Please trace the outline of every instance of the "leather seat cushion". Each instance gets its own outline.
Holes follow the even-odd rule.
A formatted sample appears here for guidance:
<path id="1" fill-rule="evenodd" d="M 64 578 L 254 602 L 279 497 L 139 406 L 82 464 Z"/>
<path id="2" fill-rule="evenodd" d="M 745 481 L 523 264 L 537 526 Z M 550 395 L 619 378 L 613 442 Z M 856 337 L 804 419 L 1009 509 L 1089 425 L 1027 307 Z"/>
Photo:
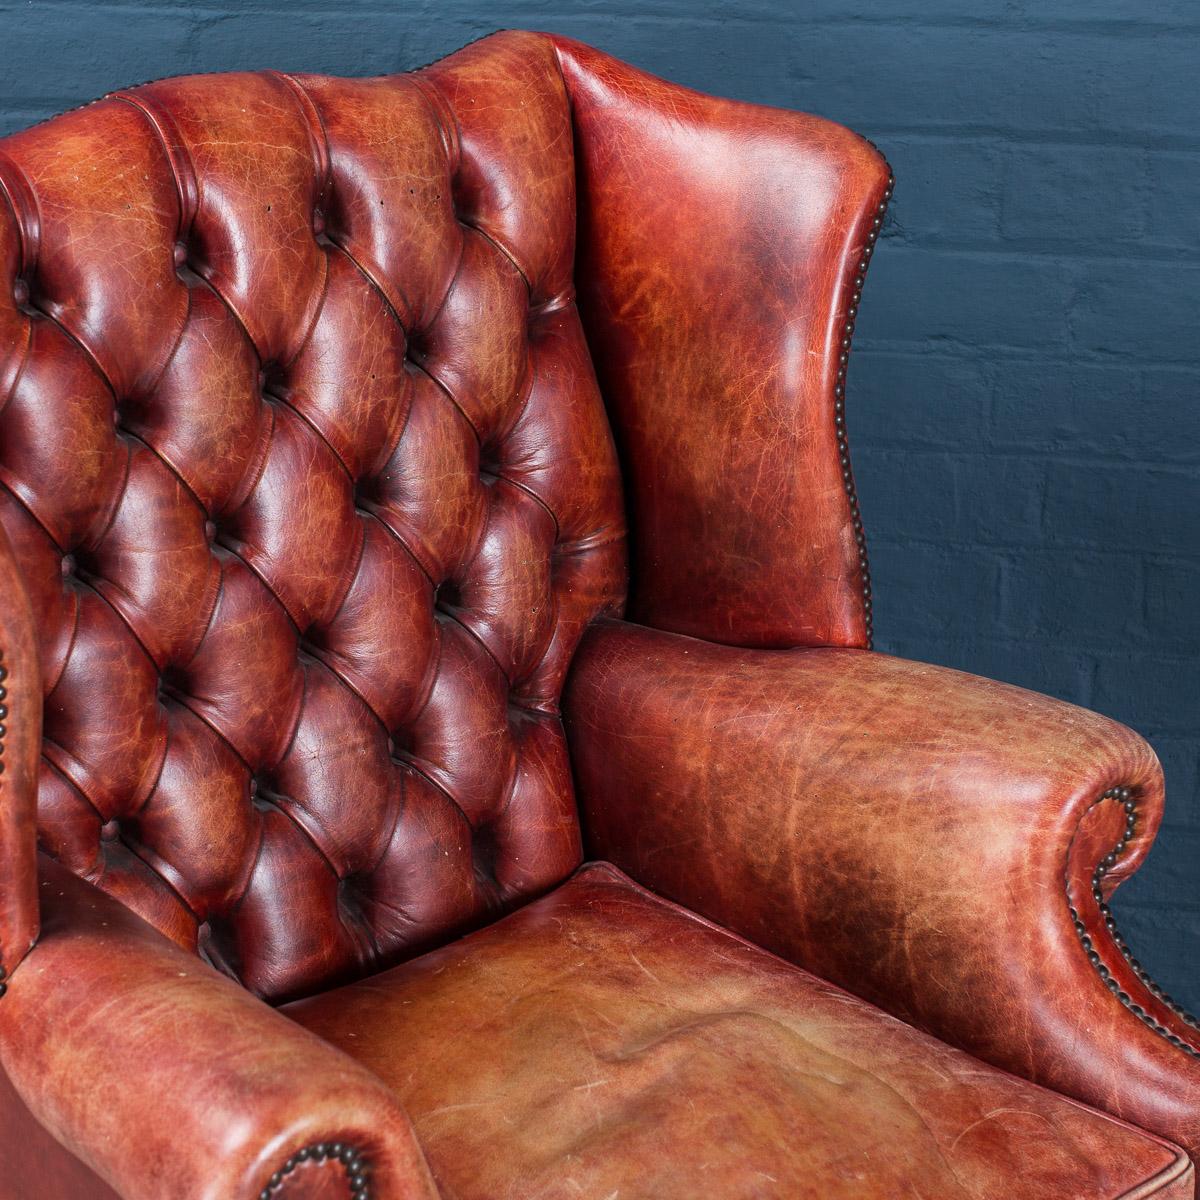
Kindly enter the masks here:
<path id="1" fill-rule="evenodd" d="M 1017 1179 L 1026 1200 L 1131 1196 L 1192 1197 L 1192 1169 L 1182 1152 L 1133 1128 L 975 1061 L 696 916 L 645 891 L 608 864 L 592 864 L 546 897 L 472 936 L 368 980 L 295 1003 L 284 1011 L 383 1076 L 407 1105 L 443 1194 L 456 1200 L 673 1197 L 954 1198 L 1012 1197 Z"/>

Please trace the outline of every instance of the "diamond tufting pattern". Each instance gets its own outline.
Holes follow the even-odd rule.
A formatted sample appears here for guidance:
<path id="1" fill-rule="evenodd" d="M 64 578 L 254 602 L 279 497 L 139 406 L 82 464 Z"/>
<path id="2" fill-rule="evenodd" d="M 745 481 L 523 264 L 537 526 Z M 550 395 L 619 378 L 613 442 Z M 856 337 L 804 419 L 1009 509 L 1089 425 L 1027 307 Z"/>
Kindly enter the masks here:
<path id="1" fill-rule="evenodd" d="M 172 79 L 121 93 L 0 143 L 0 516 L 37 612 L 46 709 L 38 820 L 42 848 L 262 996 L 300 995 L 441 942 L 563 879 L 580 861 L 580 837 L 557 699 L 581 630 L 598 614 L 618 612 L 625 593 L 624 523 L 615 454 L 574 302 L 574 169 L 569 109 L 551 47 L 532 35 L 505 34 L 413 75 L 361 80 L 258 74 Z"/>

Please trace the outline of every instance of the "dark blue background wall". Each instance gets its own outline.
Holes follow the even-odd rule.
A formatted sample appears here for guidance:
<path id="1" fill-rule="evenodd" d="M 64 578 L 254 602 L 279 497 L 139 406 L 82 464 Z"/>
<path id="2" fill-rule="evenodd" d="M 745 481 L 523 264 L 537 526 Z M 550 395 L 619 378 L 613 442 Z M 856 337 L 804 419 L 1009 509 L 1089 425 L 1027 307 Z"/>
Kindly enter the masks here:
<path id="1" fill-rule="evenodd" d="M 852 125 L 882 146 L 899 177 L 890 224 L 870 276 L 851 369 L 852 445 L 872 551 L 880 648 L 1012 680 L 1095 708 L 1139 728 L 1160 752 L 1169 778 L 1168 818 L 1157 850 L 1117 903 L 1119 919 L 1150 969 L 1192 1009 L 1200 1009 L 1200 178 L 1200 115 L 1195 80 L 1200 57 L 1200 7 L 1192 0 L 815 0 L 792 7 L 777 0 L 558 0 L 554 3 L 361 3 L 327 0 L 192 5 L 130 2 L 1 4 L 0 127 L 7 131 L 126 83 L 179 72 L 265 66 L 352 74 L 386 72 L 424 63 L 498 26 L 547 28 L 575 35 L 646 68 L 704 90 L 814 111 Z"/>

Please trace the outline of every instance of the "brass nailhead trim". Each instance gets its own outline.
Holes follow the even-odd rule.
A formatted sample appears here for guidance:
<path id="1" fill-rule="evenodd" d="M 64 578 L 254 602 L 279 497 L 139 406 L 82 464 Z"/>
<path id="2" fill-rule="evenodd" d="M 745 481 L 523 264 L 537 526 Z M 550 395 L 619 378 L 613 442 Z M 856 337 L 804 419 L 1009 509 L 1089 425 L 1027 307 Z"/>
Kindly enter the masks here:
<path id="1" fill-rule="evenodd" d="M 1113 787 L 1104 792 L 1097 803 L 1109 799 L 1121 802 L 1126 814 L 1126 826 L 1120 841 L 1096 866 L 1092 879 L 1092 894 L 1114 943 L 1125 961 L 1143 985 L 1184 1023 L 1200 1032 L 1200 1020 L 1190 1014 L 1151 979 L 1119 934 L 1110 908 L 1104 899 L 1101 884 L 1103 878 L 1124 852 L 1135 833 L 1137 821 L 1136 805 L 1131 787 Z M 1123 990 L 1103 961 L 1076 910 L 1069 902 L 1068 908 L 1076 934 L 1091 964 L 1105 985 L 1115 998 L 1144 1024 L 1175 1047 L 1194 1058 L 1200 1059 L 1200 1050 L 1162 1025 Z"/>
<path id="2" fill-rule="evenodd" d="M 894 177 L 889 166 L 886 188 L 873 216 L 864 247 L 854 268 L 852 300 L 842 329 L 834 394 L 835 425 L 838 455 L 844 489 L 849 502 L 854 536 L 857 549 L 865 622 L 867 650 L 873 648 L 873 623 L 871 582 L 865 534 L 851 468 L 845 417 L 845 383 L 850 346 L 867 269 L 877 241 L 894 187 Z M 868 140 L 873 149 L 878 149 Z"/>
<path id="3" fill-rule="evenodd" d="M 361 1151 L 352 1146 L 338 1142 L 312 1144 L 303 1148 L 291 1156 L 280 1170 L 272 1175 L 267 1186 L 259 1193 L 259 1200 L 273 1200 L 280 1191 L 289 1175 L 305 1162 L 323 1163 L 327 1161 L 339 1161 L 346 1173 L 351 1192 L 351 1200 L 371 1200 L 370 1186 L 367 1177 L 367 1166 Z"/>

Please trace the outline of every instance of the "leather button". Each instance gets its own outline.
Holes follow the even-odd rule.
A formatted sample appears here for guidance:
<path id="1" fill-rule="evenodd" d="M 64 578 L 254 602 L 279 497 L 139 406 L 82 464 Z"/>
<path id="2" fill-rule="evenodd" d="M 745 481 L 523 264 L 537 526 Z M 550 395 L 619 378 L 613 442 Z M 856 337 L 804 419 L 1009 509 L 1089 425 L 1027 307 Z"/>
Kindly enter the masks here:
<path id="1" fill-rule="evenodd" d="M 202 146 L 177 180 L 144 118 L 101 106 L 69 119 L 87 128 L 60 140 L 43 126 L 51 154 L 34 190 L 55 200 L 55 228 L 39 249 L 44 264 L 9 280 L 15 297 L 72 305 L 99 361 L 93 372 L 76 344 L 56 335 L 35 339 L 36 369 L 82 387 L 103 424 L 94 445 L 61 396 L 46 395 L 65 446 L 50 470 L 20 481 L 61 530 L 63 591 L 101 575 L 122 613 L 87 591 L 64 671 L 63 751 L 84 763 L 97 791 L 126 798 L 152 779 L 136 842 L 169 869 L 194 912 L 218 912 L 205 952 L 228 968 L 233 946 L 245 947 L 232 972 L 257 991 L 276 996 L 319 986 L 348 969 L 374 937 L 390 955 L 409 937 L 327 903 L 327 872 L 361 872 L 364 892 L 408 877 L 418 850 L 402 835 L 381 859 L 382 828 L 399 787 L 440 850 L 424 888 L 441 923 L 474 914 L 470 836 L 454 794 L 474 813 L 492 813 L 510 779 L 514 751 L 501 719 L 505 684 L 534 678 L 553 701 L 579 635 L 596 611 L 623 591 L 618 537 L 586 545 L 595 530 L 620 529 L 620 486 L 581 329 L 541 308 L 531 339 L 530 296 L 570 296 L 574 212 L 569 116 L 552 54 L 542 80 L 485 70 L 468 116 L 479 165 L 521 200 L 497 212 L 489 189 L 470 197 L 466 173 L 457 186 L 469 225 L 455 224 L 448 180 L 458 168 L 456 113 L 431 114 L 425 98 L 330 80 L 302 85 L 338 134 L 323 160 L 300 106 L 280 103 L 280 81 L 240 74 L 218 82 L 152 85 L 181 148 Z M 553 820 L 569 795 L 560 730 L 546 728 L 521 782 L 529 838 L 490 852 L 489 873 L 526 879 L 510 896 L 487 892 L 489 911 L 569 874 L 572 849 Z M 105 176 L 102 203 L 123 216 L 103 237 L 84 236 L 79 223 L 97 196 L 78 186 L 84 167 L 126 117 L 135 135 L 120 148 L 129 170 Z M 149 872 L 145 908 L 167 927 L 182 916 L 177 896 Z M 547 567 L 559 519 L 585 549 L 555 576 Z M 489 124 L 520 105 L 528 136 L 514 146 Z M 358 263 L 328 248 L 331 231 L 357 246 Z M 318 967 L 304 949 L 312 936 L 329 941 Z M 478 439 L 492 440 L 482 466 L 493 487 L 479 484 Z M 112 517 L 100 549 L 83 537 Z M 269 903 L 279 879 L 295 903 Z M 87 455 L 86 480 L 71 479 L 72 463 Z M 103 649 L 101 687 L 89 667 Z M 172 222 L 182 183 L 184 224 Z M 212 285 L 191 288 L 199 264 Z M 402 727 L 384 752 L 382 731 Z M 478 230 L 493 228 L 505 251 Z"/>

